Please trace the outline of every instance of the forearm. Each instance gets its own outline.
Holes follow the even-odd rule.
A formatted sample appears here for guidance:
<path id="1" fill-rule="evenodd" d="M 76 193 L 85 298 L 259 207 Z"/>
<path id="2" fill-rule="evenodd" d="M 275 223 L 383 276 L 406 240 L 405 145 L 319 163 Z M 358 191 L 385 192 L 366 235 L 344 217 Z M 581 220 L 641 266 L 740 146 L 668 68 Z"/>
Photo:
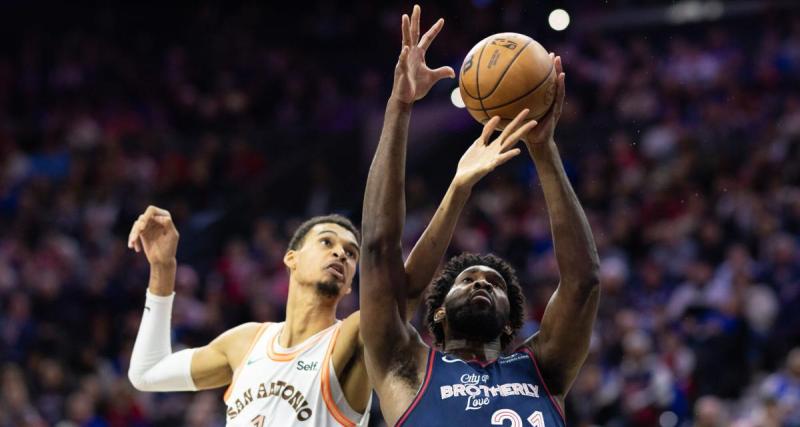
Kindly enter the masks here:
<path id="1" fill-rule="evenodd" d="M 170 333 L 170 327 L 173 295 L 167 296 L 158 296 L 148 291 L 140 326 L 132 352 L 128 375 L 131 382 L 139 391 L 192 391 L 197 389 L 192 379 L 191 368 L 193 349 L 172 353 Z"/>
<path id="2" fill-rule="evenodd" d="M 412 298 L 421 295 L 431 280 L 450 243 L 460 215 L 471 193 L 471 186 L 454 180 L 448 187 L 447 191 L 430 222 L 410 253 L 405 266 L 408 279 L 408 295 Z"/>
<path id="3" fill-rule="evenodd" d="M 599 263 L 597 251 L 591 230 L 584 212 L 576 195 L 566 175 L 556 144 L 552 140 L 547 143 L 527 145 L 535 164 L 541 183 L 548 211 L 554 242 L 554 247 L 563 285 L 592 288 L 598 283 L 597 274 Z"/>
<path id="4" fill-rule="evenodd" d="M 410 118 L 411 105 L 402 103 L 390 98 L 387 104 L 383 128 L 378 146 L 369 171 L 364 197 L 364 203 L 362 215 L 362 229 L 364 246 L 369 254 L 377 249 L 382 252 L 389 247 L 399 250 L 405 215 L 405 171 L 406 143 Z"/>
<path id="5" fill-rule="evenodd" d="M 404 179 L 406 141 L 410 114 L 410 105 L 399 103 L 390 98 L 387 105 L 381 137 L 369 171 L 364 197 L 362 217 L 362 251 L 360 261 L 361 290 L 360 295 L 360 322 L 363 339 L 368 348 L 380 357 L 388 357 L 392 344 L 406 340 L 403 329 L 406 306 L 406 280 L 402 258 L 401 239 L 405 214 Z"/>

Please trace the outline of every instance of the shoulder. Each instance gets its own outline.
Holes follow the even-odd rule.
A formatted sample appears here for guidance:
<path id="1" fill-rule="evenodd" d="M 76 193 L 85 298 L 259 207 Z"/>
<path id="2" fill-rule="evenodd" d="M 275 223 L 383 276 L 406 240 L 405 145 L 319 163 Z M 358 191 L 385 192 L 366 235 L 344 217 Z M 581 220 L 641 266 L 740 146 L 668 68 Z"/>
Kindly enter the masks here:
<path id="1" fill-rule="evenodd" d="M 217 337 L 210 345 L 216 350 L 227 355 L 228 359 L 232 366 L 237 366 L 239 360 L 245 357 L 250 348 L 253 343 L 267 328 L 271 324 L 267 323 L 249 322 L 237 326 L 226 331 Z"/>
<path id="2" fill-rule="evenodd" d="M 220 340 L 226 342 L 236 342 L 240 344 L 240 341 L 244 340 L 250 342 L 262 329 L 266 329 L 271 323 L 247 322 L 230 329 L 222 333 L 218 338 Z"/>

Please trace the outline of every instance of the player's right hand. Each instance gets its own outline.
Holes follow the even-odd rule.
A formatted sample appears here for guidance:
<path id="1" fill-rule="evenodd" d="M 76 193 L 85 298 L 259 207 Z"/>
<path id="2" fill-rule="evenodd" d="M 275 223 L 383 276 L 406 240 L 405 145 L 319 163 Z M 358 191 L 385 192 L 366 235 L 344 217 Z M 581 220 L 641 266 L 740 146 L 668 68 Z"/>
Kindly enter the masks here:
<path id="1" fill-rule="evenodd" d="M 148 261 L 152 265 L 175 265 L 177 246 L 179 238 L 179 234 L 168 211 L 154 206 L 149 206 L 146 210 L 134 223 L 128 236 L 128 247 L 138 252 L 144 251 Z"/>
<path id="2" fill-rule="evenodd" d="M 440 18 L 420 39 L 420 20 L 421 8 L 415 4 L 410 18 L 406 13 L 402 17 L 402 50 L 395 71 L 393 88 L 391 97 L 399 101 L 409 104 L 424 97 L 436 82 L 444 78 L 455 78 L 455 73 L 451 67 L 441 67 L 433 70 L 428 67 L 425 61 L 425 55 L 428 48 L 443 27 L 445 21 Z"/>
<path id="3" fill-rule="evenodd" d="M 500 117 L 495 116 L 485 124 L 482 133 L 463 155 L 459 162 L 453 184 L 466 188 L 470 188 L 495 168 L 505 163 L 520 153 L 520 149 L 514 147 L 519 141 L 521 137 L 537 126 L 537 122 L 533 120 L 523 124 L 523 119 L 529 114 L 529 109 L 524 109 L 508 124 L 497 138 L 490 142 L 490 138 L 500 121 Z"/>
<path id="4" fill-rule="evenodd" d="M 553 141 L 554 133 L 556 125 L 561 116 L 565 97 L 565 75 L 562 64 L 561 57 L 551 53 L 550 56 L 553 60 L 554 67 L 556 72 L 556 92 L 552 107 L 539 121 L 540 125 L 521 137 L 529 147 L 540 144 L 546 144 Z"/>

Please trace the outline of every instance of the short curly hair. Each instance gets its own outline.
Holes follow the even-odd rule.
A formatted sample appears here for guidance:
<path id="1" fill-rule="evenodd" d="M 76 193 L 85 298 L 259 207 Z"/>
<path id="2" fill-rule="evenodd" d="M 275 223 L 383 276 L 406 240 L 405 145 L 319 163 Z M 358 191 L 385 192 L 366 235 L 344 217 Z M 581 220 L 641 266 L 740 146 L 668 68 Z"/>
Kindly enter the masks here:
<path id="1" fill-rule="evenodd" d="M 361 237 L 359 231 L 348 218 L 337 214 L 329 214 L 331 215 L 318 216 L 312 217 L 301 224 L 294 233 L 288 245 L 288 250 L 298 250 L 303 244 L 307 233 L 317 224 L 329 223 L 338 225 L 352 232 L 358 242 L 360 242 Z"/>
<path id="2" fill-rule="evenodd" d="M 453 285 L 457 276 L 467 268 L 478 265 L 490 267 L 500 273 L 507 285 L 507 294 L 510 306 L 509 324 L 512 330 L 511 334 L 502 333 L 501 344 L 504 349 L 513 341 L 516 334 L 523 324 L 525 299 L 514 269 L 508 262 L 492 254 L 482 255 L 470 253 L 464 253 L 449 260 L 438 277 L 434 279 L 429 289 L 426 299 L 427 310 L 425 320 L 428 328 L 434 336 L 436 345 L 441 346 L 444 342 L 444 329 L 441 323 L 434 322 L 434 316 L 437 309 L 443 306 L 445 298 Z"/>

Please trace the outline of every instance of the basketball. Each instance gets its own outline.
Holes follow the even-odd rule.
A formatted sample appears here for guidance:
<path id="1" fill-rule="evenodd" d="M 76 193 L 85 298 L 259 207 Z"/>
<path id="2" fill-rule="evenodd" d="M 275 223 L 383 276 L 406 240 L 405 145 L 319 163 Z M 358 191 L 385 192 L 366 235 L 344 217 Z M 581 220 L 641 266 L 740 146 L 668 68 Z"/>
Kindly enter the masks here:
<path id="1" fill-rule="evenodd" d="M 528 36 L 516 33 L 498 33 L 484 39 L 475 45 L 467 55 L 462 65 L 459 78 L 460 93 L 467 110 L 480 123 L 486 123 L 492 116 L 501 116 L 501 121 L 497 129 L 502 129 L 524 108 L 531 109 L 526 119 L 540 119 L 548 110 L 554 101 L 556 86 L 556 74 L 552 59 L 542 45 Z"/>

